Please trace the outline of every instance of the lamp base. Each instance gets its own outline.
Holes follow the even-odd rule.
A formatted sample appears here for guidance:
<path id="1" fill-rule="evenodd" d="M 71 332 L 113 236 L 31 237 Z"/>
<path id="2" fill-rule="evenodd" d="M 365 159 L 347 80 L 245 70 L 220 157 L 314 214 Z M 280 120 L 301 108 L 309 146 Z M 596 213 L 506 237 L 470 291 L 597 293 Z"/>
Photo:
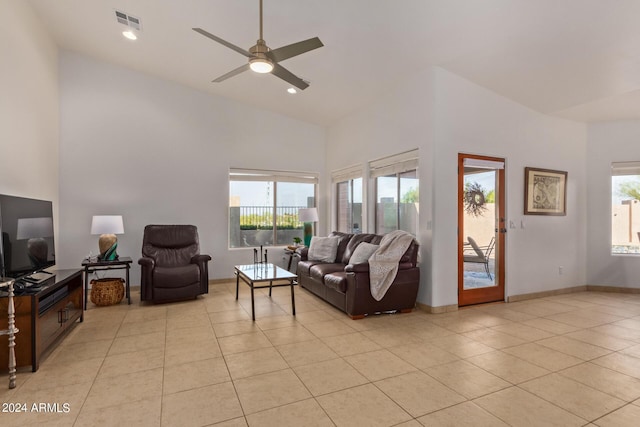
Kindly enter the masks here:
<path id="1" fill-rule="evenodd" d="M 304 239 L 304 243 L 306 247 L 310 246 L 311 239 L 313 235 L 313 223 L 311 222 L 305 222 L 303 226 Z"/>
<path id="2" fill-rule="evenodd" d="M 117 247 L 117 239 L 116 235 L 112 234 L 102 234 L 99 239 L 99 247 L 100 253 L 98 257 L 99 260 L 108 261 L 118 260 Z"/>

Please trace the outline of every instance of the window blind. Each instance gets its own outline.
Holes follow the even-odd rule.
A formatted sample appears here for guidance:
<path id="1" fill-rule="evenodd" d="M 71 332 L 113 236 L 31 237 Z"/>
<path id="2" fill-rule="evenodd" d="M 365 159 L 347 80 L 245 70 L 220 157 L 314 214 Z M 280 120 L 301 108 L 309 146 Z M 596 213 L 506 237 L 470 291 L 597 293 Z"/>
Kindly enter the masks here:
<path id="1" fill-rule="evenodd" d="M 361 165 L 353 166 L 333 171 L 331 175 L 332 177 L 332 182 L 335 183 L 347 181 L 352 179 L 361 178 L 363 177 L 363 169 Z"/>
<path id="2" fill-rule="evenodd" d="M 477 168 L 484 169 L 489 169 L 493 170 L 498 169 L 504 169 L 504 162 L 500 161 L 486 160 L 482 159 L 468 158 L 464 158 L 464 166 Z"/>
<path id="3" fill-rule="evenodd" d="M 370 174 L 371 178 L 401 173 L 417 169 L 418 167 L 418 149 L 413 150 L 386 157 L 369 162 Z"/>
<path id="4" fill-rule="evenodd" d="M 259 170 L 257 169 L 247 169 L 231 168 L 229 172 L 229 179 L 233 181 L 265 181 L 288 182 L 307 183 L 318 184 L 318 174 L 310 172 L 288 171 Z"/>
<path id="5" fill-rule="evenodd" d="M 611 165 L 612 176 L 636 175 L 640 175 L 640 162 L 636 161 L 632 161 L 628 162 L 613 162 Z"/>

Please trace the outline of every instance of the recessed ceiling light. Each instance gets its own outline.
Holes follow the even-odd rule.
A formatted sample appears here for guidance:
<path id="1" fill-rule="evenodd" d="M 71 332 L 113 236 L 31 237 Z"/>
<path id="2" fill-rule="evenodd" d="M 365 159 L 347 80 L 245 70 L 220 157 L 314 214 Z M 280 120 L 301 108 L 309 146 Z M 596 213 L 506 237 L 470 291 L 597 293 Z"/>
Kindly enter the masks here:
<path id="1" fill-rule="evenodd" d="M 134 32 L 130 30 L 127 30 L 122 32 L 123 36 L 130 40 L 136 40 L 137 38 L 136 34 Z"/>
<path id="2" fill-rule="evenodd" d="M 287 92 L 291 94 L 296 94 L 297 92 L 297 90 L 295 88 L 291 87 L 287 89 Z"/>

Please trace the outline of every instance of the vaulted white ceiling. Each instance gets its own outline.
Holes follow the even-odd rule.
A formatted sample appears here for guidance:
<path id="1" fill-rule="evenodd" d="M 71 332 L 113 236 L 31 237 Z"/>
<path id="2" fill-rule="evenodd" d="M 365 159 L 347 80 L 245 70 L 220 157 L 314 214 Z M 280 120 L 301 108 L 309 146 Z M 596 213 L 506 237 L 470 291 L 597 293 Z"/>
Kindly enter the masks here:
<path id="1" fill-rule="evenodd" d="M 321 125 L 327 125 L 366 105 L 384 92 L 392 89 L 408 76 L 415 76 L 430 66 L 439 66 L 528 107 L 547 114 L 583 121 L 640 119 L 640 0 L 264 0 L 264 39 L 272 49 L 318 35 L 326 46 L 285 61 L 281 64 L 312 85 L 294 96 L 286 93 L 289 84 L 271 75 L 258 75 L 249 71 L 220 83 L 210 83 L 213 79 L 245 63 L 243 56 L 191 30 L 197 26 L 245 49 L 255 44 L 258 34 L 258 0 L 29 0 L 60 47 L 205 91 Z M 143 28 L 136 42 L 126 40 L 120 33 L 125 27 L 115 21 L 115 8 L 140 18 Z"/>

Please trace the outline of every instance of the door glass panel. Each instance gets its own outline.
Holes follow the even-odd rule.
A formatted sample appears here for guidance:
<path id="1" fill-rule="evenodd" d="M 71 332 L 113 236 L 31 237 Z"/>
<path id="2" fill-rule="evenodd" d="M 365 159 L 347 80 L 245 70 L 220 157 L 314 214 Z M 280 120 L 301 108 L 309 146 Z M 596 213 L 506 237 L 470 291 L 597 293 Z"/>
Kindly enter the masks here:
<path id="1" fill-rule="evenodd" d="M 464 211 L 463 240 L 463 252 L 464 268 L 463 289 L 472 289 L 496 286 L 496 258 L 495 243 L 497 238 L 496 231 L 496 202 L 498 198 L 496 192 L 497 171 L 470 167 L 464 167 L 464 194 L 463 207 Z"/>

